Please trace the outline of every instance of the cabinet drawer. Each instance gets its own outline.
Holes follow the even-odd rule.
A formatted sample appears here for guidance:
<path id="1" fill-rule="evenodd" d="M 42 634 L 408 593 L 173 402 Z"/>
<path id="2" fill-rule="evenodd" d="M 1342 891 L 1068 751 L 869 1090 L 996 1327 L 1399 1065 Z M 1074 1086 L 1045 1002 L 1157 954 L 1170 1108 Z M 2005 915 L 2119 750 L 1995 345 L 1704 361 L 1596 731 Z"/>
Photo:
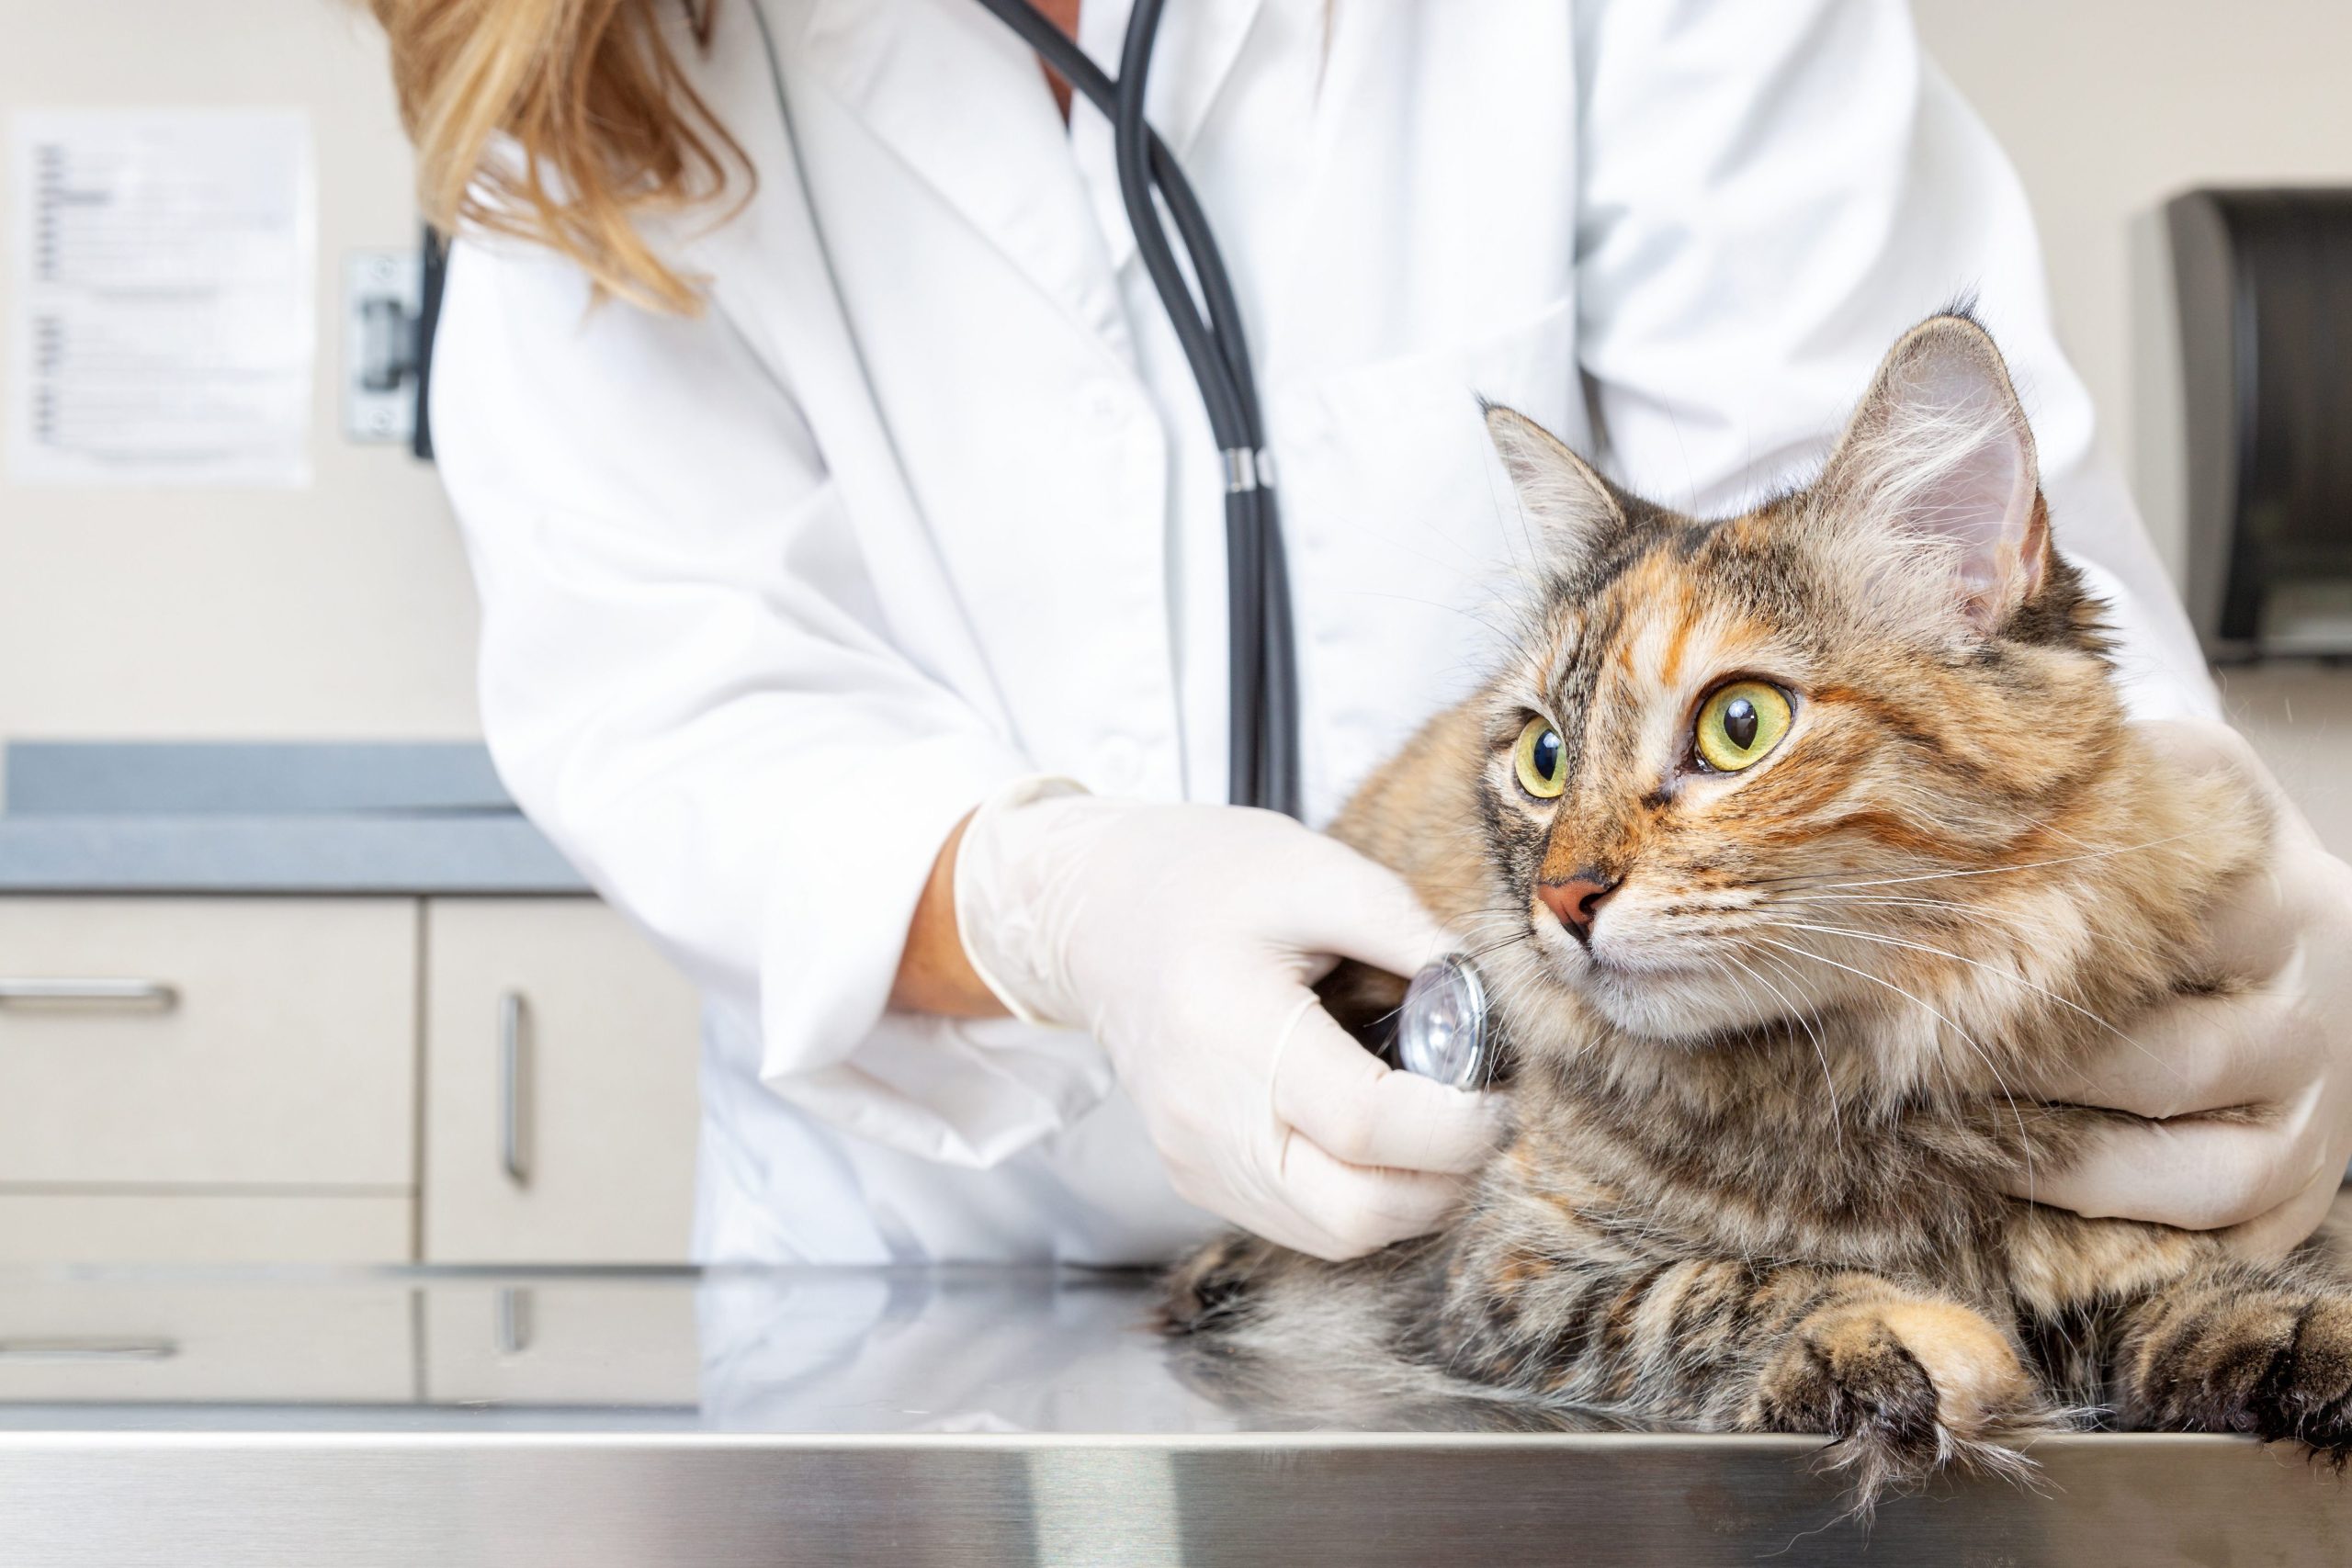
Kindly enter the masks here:
<path id="1" fill-rule="evenodd" d="M 697 1403 L 700 1371 L 694 1287 L 681 1279 L 645 1281 L 564 1280 L 514 1284 L 442 1283 L 429 1292 L 425 1304 L 425 1397 L 435 1403 L 605 1406 L 693 1406 Z"/>
<path id="2" fill-rule="evenodd" d="M 437 1262 L 684 1262 L 689 1252 L 697 1108 L 698 1001 L 691 986 L 610 908 L 590 898 L 437 899 L 426 903 L 426 1149 L 422 1229 L 424 1258 Z"/>
<path id="3" fill-rule="evenodd" d="M 416 917 L 408 899 L 20 898 L 0 899 L 0 1185 L 208 1183 L 409 1189 L 413 1185 Z"/>
<path id="4" fill-rule="evenodd" d="M 126 1402 L 176 1401 L 397 1403 L 413 1399 L 415 1377 L 410 1289 L 386 1284 L 332 1286 L 169 1283 L 125 1279 L 124 1282 L 56 1284 L 0 1282 L 0 1402 Z"/>
<path id="5" fill-rule="evenodd" d="M 409 1260 L 413 1247 L 413 1201 L 407 1196 L 316 1196 L 301 1192 L 251 1195 L 138 1193 L 0 1194 L 0 1265 L 104 1263 L 180 1264 L 390 1263 Z"/>

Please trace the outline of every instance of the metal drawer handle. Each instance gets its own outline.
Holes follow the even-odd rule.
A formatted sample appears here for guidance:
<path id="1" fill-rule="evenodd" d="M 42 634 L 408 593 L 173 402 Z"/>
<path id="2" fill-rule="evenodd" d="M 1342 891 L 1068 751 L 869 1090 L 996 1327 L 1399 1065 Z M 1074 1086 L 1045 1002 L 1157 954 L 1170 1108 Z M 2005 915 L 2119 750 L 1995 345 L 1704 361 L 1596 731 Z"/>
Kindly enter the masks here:
<path id="1" fill-rule="evenodd" d="M 530 1344 L 532 1293 L 527 1289 L 502 1288 L 496 1292 L 493 1333 L 495 1351 L 502 1357 L 515 1357 L 527 1349 Z"/>
<path id="2" fill-rule="evenodd" d="M 0 1003 L 92 1004 L 167 1010 L 177 1003 L 178 988 L 165 981 L 131 977 L 0 977 Z"/>
<path id="3" fill-rule="evenodd" d="M 73 1361 L 159 1361 L 175 1358 L 181 1349 L 178 1340 L 164 1337 L 59 1337 L 0 1339 L 0 1360 L 51 1362 Z"/>
<path id="4" fill-rule="evenodd" d="M 501 1157 L 505 1175 L 517 1186 L 527 1186 L 529 1179 L 524 1104 L 526 1083 L 526 1003 L 522 993 L 508 990 L 500 996 L 499 1028 Z"/>

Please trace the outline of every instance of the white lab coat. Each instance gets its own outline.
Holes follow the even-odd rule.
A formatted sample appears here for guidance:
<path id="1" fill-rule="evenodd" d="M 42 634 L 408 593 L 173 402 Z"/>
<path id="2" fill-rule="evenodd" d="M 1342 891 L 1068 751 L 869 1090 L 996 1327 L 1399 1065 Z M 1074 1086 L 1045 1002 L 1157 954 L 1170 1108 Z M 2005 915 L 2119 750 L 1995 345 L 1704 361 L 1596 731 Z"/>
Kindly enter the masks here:
<path id="1" fill-rule="evenodd" d="M 710 309 L 691 320 L 592 301 L 575 268 L 527 245 L 461 243 L 441 318 L 433 423 L 483 602 L 482 709 L 489 742 L 516 797 L 589 877 L 690 969 L 710 998 L 699 1245 L 714 1258 L 1123 1260 L 1159 1257 L 1209 1223 L 1173 1197 L 1098 1047 L 1078 1035 L 886 1013 L 902 934 L 937 845 L 993 785 L 1041 771 L 1158 800 L 1222 798 L 1227 648 L 1220 473 L 1193 387 L 1133 251 L 1102 119 L 1082 105 L 1065 130 L 1033 58 L 971 0 L 765 0 L 801 146 L 793 159 L 749 0 L 731 0 L 695 78 L 759 171 L 758 194 L 732 220 L 665 222 L 663 243 L 708 282 Z M 2094 456 L 2091 408 L 2052 337 L 2030 212 L 2006 160 L 1886 1 L 1183 0 L 1169 8 L 1149 112 L 1193 176 L 1227 252 L 1257 352 L 1296 596 L 1309 815 L 1323 818 L 1421 719 L 1475 681 L 1527 536 L 1485 446 L 1475 395 L 1518 406 L 1659 501 L 1708 513 L 1812 467 L 1894 337 L 1955 297 L 1973 296 L 2008 354 L 2034 422 L 2060 540 L 2116 596 L 2126 672 L 2143 711 L 2212 711 L 2212 691 L 2127 497 Z M 1087 0 L 1081 42 L 1114 66 L 1125 5 Z"/>

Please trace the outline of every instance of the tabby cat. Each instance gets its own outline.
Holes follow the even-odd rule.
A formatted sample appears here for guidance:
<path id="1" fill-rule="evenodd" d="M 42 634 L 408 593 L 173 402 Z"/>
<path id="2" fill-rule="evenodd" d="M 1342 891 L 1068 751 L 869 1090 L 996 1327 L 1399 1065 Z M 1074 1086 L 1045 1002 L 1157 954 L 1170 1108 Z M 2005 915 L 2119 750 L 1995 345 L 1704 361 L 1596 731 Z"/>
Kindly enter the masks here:
<path id="1" fill-rule="evenodd" d="M 2026 1071 L 2114 1044 L 2120 1021 L 2168 993 L 2210 989 L 2197 917 L 2262 857 L 2267 810 L 2242 773 L 2168 765 L 2123 723 L 2097 603 L 2052 544 L 2029 427 L 1995 344 L 1975 321 L 1956 312 L 1920 324 L 1892 349 L 1818 481 L 1733 518 L 1702 523 L 1628 495 L 1515 412 L 1491 407 L 1488 428 L 1542 542 L 1538 581 L 1513 653 L 1478 694 L 1438 717 L 1348 806 L 1333 831 L 1398 872 L 1477 951 L 1513 1054 L 1510 1137 L 1442 1234 L 1333 1266 L 1238 1235 L 1201 1250 L 1170 1277 L 1168 1325 L 1217 1352 L 1369 1368 L 1403 1388 L 1451 1387 L 1700 1428 L 1830 1434 L 1865 1498 L 1946 1464 L 2018 1470 L 2015 1439 L 2103 1406 L 2122 1426 L 2295 1437 L 2342 1458 L 2352 1438 L 2352 1284 L 2313 1249 L 2276 1267 L 2233 1261 L 2214 1237 L 2137 1223 L 2089 1220 L 2009 1196 L 2064 1165 L 2109 1113 L 2011 1096 Z"/>

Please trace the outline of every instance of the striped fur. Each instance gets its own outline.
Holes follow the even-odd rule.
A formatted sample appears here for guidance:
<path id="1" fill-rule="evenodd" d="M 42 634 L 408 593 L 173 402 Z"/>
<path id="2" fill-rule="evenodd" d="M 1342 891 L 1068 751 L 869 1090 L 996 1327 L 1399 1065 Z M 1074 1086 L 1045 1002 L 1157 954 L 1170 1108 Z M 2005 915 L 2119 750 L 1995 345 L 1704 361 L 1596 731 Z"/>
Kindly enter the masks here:
<path id="1" fill-rule="evenodd" d="M 2168 994 L 2211 988 L 2198 914 L 2260 857 L 2267 824 L 2243 780 L 2177 773 L 2133 739 L 2113 691 L 2098 606 L 2051 543 L 2028 430 L 1992 341 L 1967 317 L 1940 316 L 1896 345 L 1819 481 L 1736 517 L 1702 523 L 1623 494 L 1515 414 L 1491 411 L 1499 449 L 1549 547 L 1515 646 L 1482 693 L 1436 719 L 1357 795 L 1333 830 L 1402 873 L 1478 953 L 1512 1045 L 1515 1132 L 1445 1231 L 1354 1263 L 1328 1265 L 1238 1235 L 1190 1258 L 1170 1279 L 1170 1323 L 1219 1355 L 1295 1363 L 1432 1398 L 1445 1391 L 1719 1429 L 1827 1432 L 1865 1499 L 1945 1464 L 2015 1470 L 2014 1440 L 2096 1404 L 2133 1424 L 2296 1437 L 2339 1454 L 2352 1439 L 2352 1292 L 2312 1256 L 2272 1270 L 2227 1262 L 2213 1238 L 2130 1223 L 2088 1221 L 2002 1195 L 2065 1163 L 2108 1113 L 2012 1095 L 2026 1075 L 2113 1043 L 2120 1022 Z M 1766 679 L 1793 694 L 1795 719 L 1776 751 L 1737 774 L 1696 768 L 1688 739 L 1697 705 L 1732 677 Z M 1532 715 L 1551 720 L 1569 757 L 1562 796 L 1538 800 L 1517 784 L 1510 751 Z M 1579 875 L 1615 885 L 1583 945 L 1544 907 L 1538 886 Z"/>

